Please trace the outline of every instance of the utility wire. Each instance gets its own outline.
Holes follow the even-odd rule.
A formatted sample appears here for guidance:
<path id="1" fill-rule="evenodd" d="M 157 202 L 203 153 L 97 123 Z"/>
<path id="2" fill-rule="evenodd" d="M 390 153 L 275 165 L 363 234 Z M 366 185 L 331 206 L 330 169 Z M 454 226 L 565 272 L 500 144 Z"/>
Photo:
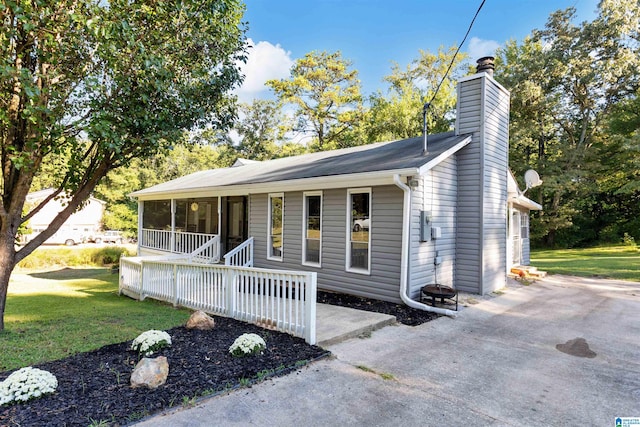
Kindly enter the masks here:
<path id="1" fill-rule="evenodd" d="M 475 14 L 470 24 L 462 41 L 459 45 L 446 71 L 438 85 L 435 92 L 431 99 L 426 105 L 431 104 L 434 100 L 442 84 L 448 75 L 452 67 L 456 57 L 467 38 L 478 15 L 484 5 L 486 0 L 482 0 L 482 1 Z"/>

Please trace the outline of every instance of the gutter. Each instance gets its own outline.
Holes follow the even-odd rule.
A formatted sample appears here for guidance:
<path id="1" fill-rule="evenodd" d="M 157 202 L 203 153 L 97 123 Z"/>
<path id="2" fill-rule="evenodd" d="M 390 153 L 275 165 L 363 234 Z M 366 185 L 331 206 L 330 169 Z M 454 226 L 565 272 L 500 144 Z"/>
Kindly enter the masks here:
<path id="1" fill-rule="evenodd" d="M 457 312 L 450 310 L 431 306 L 412 300 L 407 294 L 408 283 L 409 265 L 410 230 L 411 208 L 411 189 L 400 180 L 400 175 L 396 173 L 393 177 L 396 186 L 403 190 L 404 194 L 403 210 L 402 244 L 401 257 L 400 298 L 404 303 L 410 307 L 451 317 L 453 318 L 457 316 Z"/>

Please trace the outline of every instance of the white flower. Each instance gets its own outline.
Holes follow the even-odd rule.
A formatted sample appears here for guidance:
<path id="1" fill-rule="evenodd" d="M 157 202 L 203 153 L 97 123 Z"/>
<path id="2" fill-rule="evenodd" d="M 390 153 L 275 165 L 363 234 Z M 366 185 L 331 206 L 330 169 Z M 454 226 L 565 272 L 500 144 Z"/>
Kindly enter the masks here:
<path id="1" fill-rule="evenodd" d="M 264 340 L 259 335 L 252 333 L 244 334 L 238 337 L 230 347 L 229 350 L 232 355 L 237 356 L 242 356 L 250 354 L 256 354 L 261 352 L 266 348 L 266 344 Z"/>
<path id="2" fill-rule="evenodd" d="M 131 349 L 136 351 L 140 354 L 144 354 L 146 356 L 150 356 L 156 351 L 171 345 L 171 338 L 169 334 L 163 331 L 155 330 L 149 330 L 141 334 L 132 342 Z"/>
<path id="3" fill-rule="evenodd" d="M 49 372 L 31 367 L 26 367 L 18 370 L 9 375 L 4 381 L 0 382 L 0 406 L 14 401 L 18 402 L 22 402 L 39 397 L 45 394 L 53 393 L 56 389 L 58 385 L 57 377 Z"/>

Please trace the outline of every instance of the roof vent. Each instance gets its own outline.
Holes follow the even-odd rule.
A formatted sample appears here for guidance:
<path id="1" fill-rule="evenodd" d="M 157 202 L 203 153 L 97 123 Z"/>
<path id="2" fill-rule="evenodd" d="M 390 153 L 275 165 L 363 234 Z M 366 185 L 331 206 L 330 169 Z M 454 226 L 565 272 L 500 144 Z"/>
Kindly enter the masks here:
<path id="1" fill-rule="evenodd" d="M 486 72 L 489 76 L 493 76 L 494 72 L 495 66 L 494 60 L 495 58 L 491 56 L 486 56 L 488 57 L 483 57 L 477 60 L 477 65 L 476 69 L 477 73 Z"/>

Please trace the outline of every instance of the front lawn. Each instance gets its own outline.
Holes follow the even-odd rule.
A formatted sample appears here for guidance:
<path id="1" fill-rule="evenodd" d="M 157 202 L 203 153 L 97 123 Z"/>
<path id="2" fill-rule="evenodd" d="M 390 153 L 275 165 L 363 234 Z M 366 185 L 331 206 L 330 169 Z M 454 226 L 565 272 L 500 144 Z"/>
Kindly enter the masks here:
<path id="1" fill-rule="evenodd" d="M 139 302 L 117 294 L 119 276 L 104 268 L 63 269 L 55 271 L 14 274 L 9 290 L 4 332 L 0 333 L 0 381 L 6 380 L 11 370 L 32 365 L 55 375 L 58 385 L 54 393 L 23 403 L 9 403 L 0 407 L 0 424 L 20 426 L 49 425 L 85 426 L 89 425 L 112 426 L 128 424 L 170 408 L 191 406 L 201 397 L 214 395 L 250 385 L 270 377 L 284 375 L 330 353 L 326 350 L 306 344 L 303 339 L 228 318 L 216 317 L 216 325 L 210 332 L 183 328 L 190 312 L 150 300 Z M 170 367 L 166 383 L 153 390 L 130 387 L 130 377 L 134 367 L 141 356 L 130 350 L 131 340 L 149 329 L 168 330 L 172 344 L 155 354 L 167 357 Z M 260 354 L 234 358 L 229 349 L 234 340 L 244 333 L 257 333 L 266 343 L 266 347 Z"/>
<path id="2" fill-rule="evenodd" d="M 150 329 L 168 329 L 185 323 L 191 312 L 151 300 L 139 302 L 129 298 L 118 296 L 118 275 L 105 268 L 61 268 L 53 271 L 43 272 L 15 271 L 10 282 L 5 315 L 5 330 L 0 333 L 0 372 L 58 359 L 81 352 L 97 349 L 103 346 L 133 339 L 140 333 Z"/>
<path id="3" fill-rule="evenodd" d="M 535 250 L 531 252 L 531 265 L 543 271 L 554 274 L 562 274 L 586 277 L 601 277 L 634 281 L 640 281 L 640 250 L 634 246 L 610 246 L 603 247 L 580 249 L 552 250 Z"/>

